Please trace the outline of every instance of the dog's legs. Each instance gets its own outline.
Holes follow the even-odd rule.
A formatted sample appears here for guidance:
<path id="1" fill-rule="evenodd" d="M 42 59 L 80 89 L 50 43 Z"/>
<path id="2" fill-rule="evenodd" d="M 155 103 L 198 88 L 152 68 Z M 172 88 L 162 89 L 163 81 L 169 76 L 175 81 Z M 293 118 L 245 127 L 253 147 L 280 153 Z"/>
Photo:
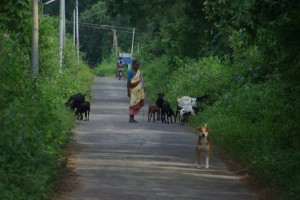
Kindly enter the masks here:
<path id="1" fill-rule="evenodd" d="M 165 115 L 162 111 L 161 114 L 161 119 L 162 123 L 166 123 L 165 122 L 166 118 L 165 120 Z"/>
<path id="2" fill-rule="evenodd" d="M 208 152 L 206 155 L 205 168 L 208 169 L 209 167 L 209 157 Z"/>
<path id="3" fill-rule="evenodd" d="M 151 120 L 152 114 L 149 110 L 148 112 L 148 122 L 152 121 Z"/>
<path id="4" fill-rule="evenodd" d="M 86 118 L 88 122 L 89 120 L 89 115 L 90 111 L 88 110 L 86 113 Z"/>
<path id="5" fill-rule="evenodd" d="M 200 155 L 201 153 L 199 148 L 197 144 L 196 149 L 196 159 L 195 166 L 198 168 L 200 168 Z"/>
<path id="6" fill-rule="evenodd" d="M 209 166 L 209 156 L 207 154 L 206 159 L 206 166 L 205 166 L 208 170 Z"/>
<path id="7" fill-rule="evenodd" d="M 160 121 L 161 119 L 161 109 L 159 109 L 159 111 L 157 113 L 157 121 Z"/>
<path id="8" fill-rule="evenodd" d="M 207 149 L 206 160 L 206 164 L 205 166 L 208 170 L 209 166 L 210 152 L 210 149 Z"/>
<path id="9" fill-rule="evenodd" d="M 84 121 L 87 121 L 87 111 L 85 111 L 84 114 L 85 118 Z"/>
<path id="10" fill-rule="evenodd" d="M 153 112 L 151 115 L 151 117 L 153 113 L 153 122 L 155 122 L 155 114 L 157 113 Z"/>

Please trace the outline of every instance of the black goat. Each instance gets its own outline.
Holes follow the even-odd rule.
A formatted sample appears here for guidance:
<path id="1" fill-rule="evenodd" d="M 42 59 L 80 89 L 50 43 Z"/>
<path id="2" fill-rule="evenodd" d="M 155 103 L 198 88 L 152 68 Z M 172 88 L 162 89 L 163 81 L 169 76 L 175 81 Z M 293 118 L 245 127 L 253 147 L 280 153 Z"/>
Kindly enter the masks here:
<path id="1" fill-rule="evenodd" d="M 77 119 L 79 120 L 83 120 L 83 112 L 85 116 L 85 120 L 83 121 L 89 121 L 90 105 L 91 104 L 87 101 L 86 101 L 82 103 L 77 107 L 75 114 L 77 115 Z"/>
<path id="2" fill-rule="evenodd" d="M 199 97 L 196 97 L 196 101 L 199 102 L 208 102 L 209 100 L 209 96 L 206 92 L 205 94 Z"/>
<path id="3" fill-rule="evenodd" d="M 86 97 L 85 93 L 84 96 L 82 93 L 79 93 L 75 94 L 69 97 L 68 101 L 65 104 L 65 105 L 73 110 L 75 110 L 78 106 L 84 102 L 85 102 L 85 95 Z"/>
<path id="4" fill-rule="evenodd" d="M 169 118 L 172 124 L 173 123 L 172 119 L 172 115 L 175 119 L 174 114 L 174 112 L 170 106 L 170 104 L 166 101 L 164 101 L 162 105 L 161 112 L 161 119 L 162 123 L 169 123 Z"/>
<path id="5" fill-rule="evenodd" d="M 161 92 L 157 94 L 156 107 L 157 105 L 160 109 L 158 113 L 157 111 L 157 120 L 161 120 L 161 109 L 163 104 L 165 100 L 164 99 L 164 93 Z"/>

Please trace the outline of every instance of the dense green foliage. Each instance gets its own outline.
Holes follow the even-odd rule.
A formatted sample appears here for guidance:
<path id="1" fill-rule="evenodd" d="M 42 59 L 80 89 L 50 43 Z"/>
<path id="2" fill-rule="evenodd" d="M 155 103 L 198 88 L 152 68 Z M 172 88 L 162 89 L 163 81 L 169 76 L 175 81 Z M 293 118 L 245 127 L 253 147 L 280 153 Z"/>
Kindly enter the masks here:
<path id="1" fill-rule="evenodd" d="M 132 37 L 132 28 L 128 27 L 129 25 L 127 18 L 119 15 L 115 19 L 106 14 L 107 12 L 107 8 L 104 0 L 92 1 L 94 0 L 87 0 L 83 1 L 79 1 L 79 29 L 80 51 L 84 54 L 83 59 L 87 62 L 89 66 L 94 67 L 101 63 L 102 60 L 109 59 L 112 53 L 117 50 L 113 47 L 113 38 L 112 29 L 116 30 L 117 41 L 118 43 L 117 51 L 120 52 L 122 53 L 126 52 L 130 52 Z M 66 8 L 66 16 L 67 22 L 66 26 L 67 32 L 73 33 L 73 11 L 75 8 L 75 0 L 65 0 Z M 44 14 L 54 16 L 58 16 L 59 6 L 59 0 L 44 6 Z"/>
<path id="2" fill-rule="evenodd" d="M 40 22 L 39 75 L 38 80 L 33 80 L 31 74 L 30 54 L 31 24 L 30 6 L 28 1 L 24 0 L 0 2 L 1 11 L 0 20 L 0 69 L 1 73 L 0 86 L 0 97 L 1 101 L 0 110 L 1 114 L 0 131 L 0 199 L 7 200 L 34 200 L 47 199 L 59 179 L 61 170 L 66 161 L 61 158 L 63 147 L 68 141 L 76 117 L 64 105 L 70 95 L 78 92 L 87 93 L 89 98 L 93 75 L 85 64 L 78 66 L 75 51 L 71 40 L 67 38 L 65 47 L 63 72 L 59 74 L 58 53 L 58 20 L 50 17 L 40 17 Z"/>
<path id="3" fill-rule="evenodd" d="M 205 109 L 199 114 L 190 118 L 189 125 L 196 126 L 206 123 L 211 127 L 214 144 L 220 146 L 228 156 L 245 167 L 258 183 L 275 193 L 272 199 L 299 199 L 300 187 L 300 137 L 299 133 L 300 109 L 300 55 L 300 28 L 300 0 L 241 1 L 219 0 L 154 0 L 150 1 L 130 0 L 80 1 L 80 27 L 81 49 L 84 53 L 84 59 L 93 66 L 103 62 L 93 70 L 99 76 L 114 76 L 116 64 L 114 60 L 115 52 L 112 48 L 113 40 L 111 29 L 101 25 L 110 25 L 116 27 L 136 27 L 134 54 L 140 61 L 146 83 L 148 97 L 154 101 L 156 93 L 161 91 L 165 93 L 165 97 L 175 110 L 177 97 L 182 95 L 197 96 L 209 94 L 209 102 L 198 104 Z M 8 1 L 0 2 L 0 69 L 2 74 L 0 96 L 1 102 L 0 109 L 2 113 L 0 129 L 0 199 L 44 199 L 57 178 L 57 171 L 61 162 L 60 157 L 62 144 L 66 143 L 74 118 L 62 105 L 69 95 L 78 92 L 88 93 L 92 79 L 90 72 L 83 64 L 77 67 L 74 50 L 71 41 L 67 41 L 64 56 L 63 74 L 58 73 L 57 49 L 57 20 L 50 17 L 43 17 L 40 22 L 40 72 L 38 80 L 32 81 L 30 74 L 30 42 L 31 36 L 30 5 L 28 0 Z M 131 29 L 121 28 L 117 31 L 119 46 L 122 51 L 129 51 L 131 40 Z M 66 0 L 67 31 L 72 33 L 72 16 L 75 0 Z M 58 1 L 43 7 L 44 13 L 52 15 L 58 15 Z M 136 53 L 139 44 L 140 55 Z"/>
<path id="4" fill-rule="evenodd" d="M 148 96 L 154 101 L 156 93 L 161 90 L 165 93 L 165 99 L 170 102 L 174 110 L 176 109 L 176 100 L 179 95 L 202 96 L 206 91 L 210 91 L 210 102 L 207 104 L 200 102 L 198 106 L 204 107 L 204 111 L 190 119 L 190 126 L 196 127 L 207 122 L 212 129 L 212 135 L 214 143 L 221 147 L 235 161 L 246 168 L 249 173 L 254 176 L 257 182 L 263 186 L 278 192 L 277 199 L 297 199 L 299 188 L 299 167 L 300 162 L 299 157 L 300 149 L 299 122 L 300 116 L 299 111 L 300 99 L 296 97 L 297 91 L 288 84 L 280 80 L 278 74 L 271 75 L 265 83 L 255 84 L 249 82 L 242 84 L 243 78 L 237 79 L 232 69 L 218 59 L 213 57 L 209 57 L 198 61 L 187 62 L 185 68 L 180 68 L 172 73 L 164 58 L 157 60 L 149 65 L 143 70 L 146 83 Z M 167 73 L 171 74 L 166 80 Z"/>
<path id="5" fill-rule="evenodd" d="M 143 2 L 136 0 L 125 1 L 117 0 L 111 0 L 107 2 L 109 15 L 116 16 L 120 13 L 128 17 L 132 25 L 144 33 L 138 35 L 137 40 L 142 42 L 140 59 L 146 82 L 147 94 L 150 99 L 154 101 L 159 90 L 165 93 L 165 97 L 175 109 L 177 97 L 185 95 L 198 96 L 209 94 L 210 98 L 208 103 L 199 103 L 205 110 L 190 119 L 190 126 L 196 126 L 206 123 L 213 129 L 212 136 L 215 144 L 223 148 L 232 159 L 244 166 L 257 182 L 274 192 L 273 199 L 299 199 L 300 185 L 300 149 L 299 123 L 300 119 L 300 86 L 299 25 L 300 21 L 298 12 L 300 7 L 300 2 L 295 0 L 281 1 L 274 0 L 268 1 L 234 1 L 224 0 L 182 1 L 158 0 Z"/>
<path id="6" fill-rule="evenodd" d="M 132 29 L 126 28 L 128 25 L 128 21 L 126 18 L 118 16 L 116 19 L 113 19 L 106 14 L 107 10 L 106 7 L 105 2 L 100 1 L 93 5 L 90 9 L 85 11 L 81 13 L 80 17 L 81 27 L 80 26 L 81 36 L 80 40 L 81 42 L 81 51 L 84 51 L 86 53 L 84 58 L 90 66 L 95 66 L 105 59 L 109 59 L 113 54 L 116 61 L 116 50 L 113 44 L 113 38 L 112 29 L 116 30 L 117 43 L 118 47 L 117 52 L 130 52 L 129 49 L 131 46 Z"/>

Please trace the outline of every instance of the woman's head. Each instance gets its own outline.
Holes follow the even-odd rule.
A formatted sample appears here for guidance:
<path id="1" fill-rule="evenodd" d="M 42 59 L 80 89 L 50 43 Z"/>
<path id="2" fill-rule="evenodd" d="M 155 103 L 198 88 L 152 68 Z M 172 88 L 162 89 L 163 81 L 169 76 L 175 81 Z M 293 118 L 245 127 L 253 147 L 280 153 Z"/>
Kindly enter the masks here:
<path id="1" fill-rule="evenodd" d="M 138 60 L 134 60 L 133 63 L 133 70 L 135 70 L 139 69 L 139 66 L 140 64 Z"/>

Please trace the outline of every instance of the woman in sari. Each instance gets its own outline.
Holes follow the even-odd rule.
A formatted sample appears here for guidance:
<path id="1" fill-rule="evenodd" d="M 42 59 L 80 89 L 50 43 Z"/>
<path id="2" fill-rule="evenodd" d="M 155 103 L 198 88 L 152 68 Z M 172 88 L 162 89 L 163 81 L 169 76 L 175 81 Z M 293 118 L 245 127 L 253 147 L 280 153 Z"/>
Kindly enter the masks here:
<path id="1" fill-rule="evenodd" d="M 138 60 L 134 60 L 133 63 L 132 69 L 128 73 L 128 80 L 127 84 L 128 96 L 130 98 L 129 113 L 129 123 L 137 123 L 137 122 L 134 118 L 134 116 L 138 114 L 140 109 L 144 106 L 144 96 L 145 98 L 144 90 L 144 86 L 143 77 L 141 71 L 139 70 L 139 66 L 140 64 Z"/>

